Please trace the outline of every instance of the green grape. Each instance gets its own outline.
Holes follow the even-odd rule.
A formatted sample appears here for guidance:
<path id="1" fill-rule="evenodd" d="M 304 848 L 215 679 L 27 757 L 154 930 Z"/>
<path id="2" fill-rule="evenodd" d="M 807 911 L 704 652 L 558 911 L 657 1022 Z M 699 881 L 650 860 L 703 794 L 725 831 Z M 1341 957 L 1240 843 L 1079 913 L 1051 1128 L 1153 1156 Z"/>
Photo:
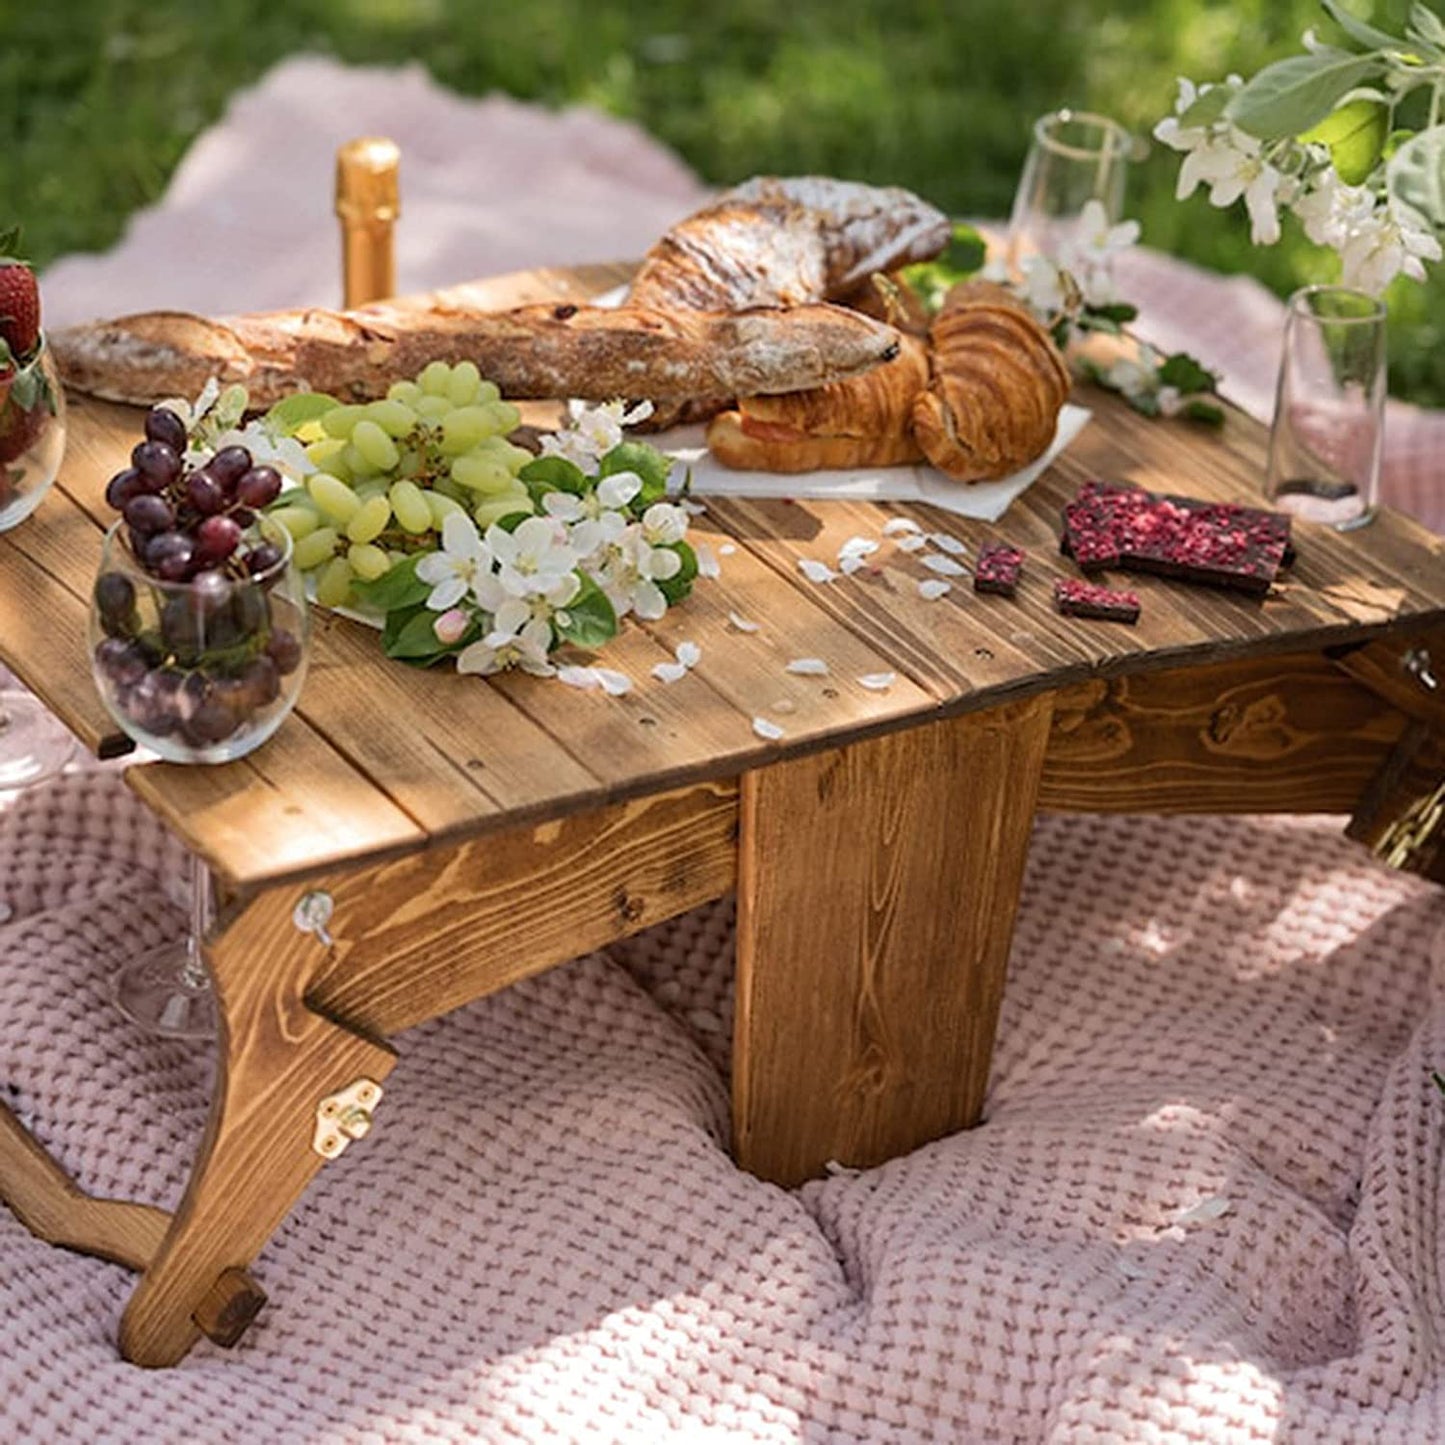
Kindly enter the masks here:
<path id="1" fill-rule="evenodd" d="M 479 405 L 489 405 L 499 400 L 500 392 L 495 383 L 484 379 L 480 384 L 474 404 Z"/>
<path id="2" fill-rule="evenodd" d="M 533 514 L 535 507 L 528 493 L 524 489 L 519 492 L 488 497 L 477 505 L 473 513 L 474 519 L 479 527 L 484 529 L 504 517 L 519 513 Z"/>
<path id="3" fill-rule="evenodd" d="M 488 456 L 471 453 L 465 456 L 459 457 L 453 462 L 451 471 L 454 480 L 471 490 L 489 495 L 493 495 L 513 488 L 515 479 L 506 466 Z"/>
<path id="4" fill-rule="evenodd" d="M 335 477 L 323 472 L 317 472 L 308 479 L 307 488 L 312 498 L 323 512 L 343 525 L 349 522 L 361 505 L 360 499 L 352 488 Z"/>
<path id="5" fill-rule="evenodd" d="M 384 531 L 391 518 L 392 512 L 391 503 L 385 495 L 377 495 L 363 502 L 346 526 L 346 534 L 349 540 L 356 543 L 370 543 Z"/>
<path id="6" fill-rule="evenodd" d="M 452 368 L 446 394 L 456 408 L 463 408 L 471 405 L 480 390 L 481 380 L 479 370 L 472 361 L 463 361 Z"/>
<path id="7" fill-rule="evenodd" d="M 396 439 L 405 437 L 415 428 L 418 413 L 413 408 L 393 398 L 370 403 L 365 407 L 366 419 L 377 424 L 388 437 Z"/>
<path id="8" fill-rule="evenodd" d="M 487 410 L 492 414 L 493 422 L 492 431 L 497 434 L 506 435 L 515 430 L 520 423 L 521 417 L 518 408 L 509 402 L 495 400 L 488 405 Z"/>
<path id="9" fill-rule="evenodd" d="M 473 453 L 484 457 L 490 461 L 506 468 L 513 476 L 534 457 L 531 452 L 508 441 L 503 436 L 492 436 L 478 444 Z"/>
<path id="10" fill-rule="evenodd" d="M 469 406 L 452 410 L 442 420 L 442 434 L 441 449 L 444 455 L 455 456 L 468 451 L 479 442 L 495 435 L 497 430 L 490 408 Z"/>
<path id="11" fill-rule="evenodd" d="M 365 460 L 372 471 L 380 472 L 388 471 L 397 465 L 400 455 L 396 444 L 383 428 L 374 420 L 364 419 L 356 423 L 351 434 L 351 444 Z"/>
<path id="12" fill-rule="evenodd" d="M 416 406 L 417 413 L 423 420 L 434 424 L 439 422 L 452 410 L 450 400 L 445 397 L 425 395 L 418 402 Z"/>
<path id="13" fill-rule="evenodd" d="M 450 497 L 438 491 L 432 490 L 422 493 L 433 520 L 433 524 L 437 531 L 441 529 L 447 516 L 466 511 L 459 503 Z"/>
<path id="14" fill-rule="evenodd" d="M 339 536 L 335 528 L 323 527 L 309 533 L 306 537 L 295 542 L 293 556 L 296 566 L 304 571 L 309 571 L 334 555 Z"/>
<path id="15" fill-rule="evenodd" d="M 347 445 L 346 441 L 336 438 L 328 437 L 312 443 L 306 447 L 306 453 L 310 461 L 322 471 L 331 471 L 333 464 L 338 462 Z"/>
<path id="16" fill-rule="evenodd" d="M 307 505 L 288 505 L 267 513 L 268 517 L 284 528 L 294 541 L 300 541 L 315 531 L 320 524 L 319 514 Z"/>
<path id="17" fill-rule="evenodd" d="M 429 363 L 418 376 L 417 381 L 423 393 L 428 396 L 447 399 L 451 376 L 451 369 L 444 361 L 436 360 Z"/>
<path id="18" fill-rule="evenodd" d="M 373 476 L 354 482 L 354 489 L 359 499 L 364 503 L 375 497 L 386 495 L 388 487 L 388 480 L 383 476 Z"/>
<path id="19" fill-rule="evenodd" d="M 369 543 L 352 545 L 346 556 L 355 575 L 363 581 L 374 581 L 387 573 L 392 565 L 391 558 L 384 549 Z"/>
<path id="20" fill-rule="evenodd" d="M 353 575 L 352 565 L 346 557 L 336 556 L 323 569 L 316 585 L 316 599 L 322 606 L 337 607 L 344 605 L 349 597 Z"/>
<path id="21" fill-rule="evenodd" d="M 377 469 L 372 465 L 353 443 L 348 443 L 341 457 L 341 461 L 355 478 L 363 480 L 374 475 Z"/>
<path id="22" fill-rule="evenodd" d="M 387 398 L 413 408 L 422 395 L 421 389 L 415 381 L 399 381 L 392 384 L 388 389 Z"/>
<path id="23" fill-rule="evenodd" d="M 414 482 L 404 480 L 394 483 L 389 492 L 389 498 L 395 517 L 402 528 L 409 533 L 417 534 L 429 530 L 434 525 L 432 515 L 423 492 Z"/>
<path id="24" fill-rule="evenodd" d="M 357 422 L 364 416 L 365 408 L 359 405 L 342 405 L 325 412 L 321 418 L 322 427 L 329 437 L 340 439 L 348 438 Z"/>

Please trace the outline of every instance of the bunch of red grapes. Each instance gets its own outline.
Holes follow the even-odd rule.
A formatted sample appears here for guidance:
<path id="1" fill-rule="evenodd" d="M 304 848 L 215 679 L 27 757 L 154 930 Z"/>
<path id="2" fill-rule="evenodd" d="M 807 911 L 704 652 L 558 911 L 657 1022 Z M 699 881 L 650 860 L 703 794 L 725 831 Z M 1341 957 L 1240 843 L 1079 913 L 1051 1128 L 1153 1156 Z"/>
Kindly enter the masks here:
<path id="1" fill-rule="evenodd" d="M 275 468 L 256 464 L 245 447 L 228 445 L 194 470 L 185 468 L 186 428 L 178 414 L 158 406 L 147 414 L 144 440 L 133 449 L 130 466 L 112 477 L 106 489 L 106 501 L 122 514 L 129 549 L 140 570 L 168 586 L 154 588 L 152 617 L 143 617 L 134 580 L 120 570 L 103 571 L 96 583 L 96 611 L 104 636 L 95 648 L 95 660 L 117 707 L 141 731 L 159 739 L 175 735 L 199 750 L 223 743 L 281 696 L 281 679 L 301 665 L 301 644 L 293 633 L 274 624 L 269 593 L 284 572 L 284 549 L 256 529 L 257 513 L 276 499 L 284 483 Z"/>

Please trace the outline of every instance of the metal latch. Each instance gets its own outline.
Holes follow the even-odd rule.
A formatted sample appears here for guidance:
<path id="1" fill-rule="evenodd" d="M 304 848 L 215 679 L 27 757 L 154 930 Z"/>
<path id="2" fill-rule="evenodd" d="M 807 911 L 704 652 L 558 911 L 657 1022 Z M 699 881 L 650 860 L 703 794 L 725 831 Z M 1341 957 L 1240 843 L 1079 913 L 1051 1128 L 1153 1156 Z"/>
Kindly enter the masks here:
<path id="1" fill-rule="evenodd" d="M 315 1152 L 327 1159 L 338 1157 L 352 1141 L 365 1137 L 371 1131 L 374 1110 L 383 1095 L 381 1085 L 363 1076 L 341 1090 L 325 1097 L 318 1103 L 313 1144 Z"/>
<path id="2" fill-rule="evenodd" d="M 1375 853 L 1389 866 L 1396 868 L 1408 867 L 1417 853 L 1421 852 L 1445 822 L 1445 783 L 1441 783 L 1433 792 L 1415 802 L 1382 836 L 1374 847 Z"/>

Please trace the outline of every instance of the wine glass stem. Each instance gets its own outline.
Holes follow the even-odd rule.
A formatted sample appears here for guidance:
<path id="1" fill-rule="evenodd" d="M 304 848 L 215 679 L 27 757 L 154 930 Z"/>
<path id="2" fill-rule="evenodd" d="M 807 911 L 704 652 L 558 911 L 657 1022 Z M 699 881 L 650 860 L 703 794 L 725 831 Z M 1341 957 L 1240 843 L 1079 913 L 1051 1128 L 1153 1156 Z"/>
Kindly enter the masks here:
<path id="1" fill-rule="evenodd" d="M 211 987 L 204 959 L 203 946 L 214 919 L 213 887 L 209 869 L 199 857 L 193 854 L 189 858 L 190 890 L 190 927 L 186 947 L 186 960 L 178 981 L 185 989 L 198 992 Z"/>

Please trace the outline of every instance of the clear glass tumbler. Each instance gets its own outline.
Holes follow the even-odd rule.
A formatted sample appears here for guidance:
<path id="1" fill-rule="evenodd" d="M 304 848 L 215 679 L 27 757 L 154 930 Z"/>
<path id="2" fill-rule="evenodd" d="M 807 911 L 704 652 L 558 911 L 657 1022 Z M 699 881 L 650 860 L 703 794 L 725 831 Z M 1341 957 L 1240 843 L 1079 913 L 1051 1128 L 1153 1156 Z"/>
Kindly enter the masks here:
<path id="1" fill-rule="evenodd" d="M 252 752 L 270 738 L 296 704 L 306 669 L 309 613 L 300 574 L 292 563 L 292 541 L 282 527 L 260 521 L 265 544 L 249 551 L 245 564 L 236 558 L 177 581 L 160 580 L 140 565 L 123 522 L 108 531 L 92 600 L 90 638 L 94 676 L 104 703 L 121 728 L 139 743 L 175 763 L 224 763 Z M 115 998 L 123 1013 L 153 1032 L 174 1037 L 207 1038 L 215 1033 L 215 1003 L 202 953 L 212 917 L 212 879 L 200 859 L 190 863 L 191 928 L 184 945 L 164 947 L 128 961 L 116 976 Z"/>
<path id="2" fill-rule="evenodd" d="M 1365 525 L 1372 517 L 1376 506 L 1383 441 L 1386 386 L 1386 310 L 1382 301 L 1365 293 L 1339 286 L 1310 286 L 1296 292 L 1289 300 L 1265 483 L 1265 494 L 1282 510 L 1343 530 Z"/>
<path id="3" fill-rule="evenodd" d="M 58 475 L 66 444 L 66 398 L 48 347 L 43 337 L 31 359 L 0 379 L 0 533 L 18 525 L 34 511 Z"/>
<path id="4" fill-rule="evenodd" d="M 1122 220 L 1128 165 L 1137 155 L 1135 137 L 1117 121 L 1101 114 L 1064 109 L 1041 116 L 1034 124 L 1032 141 L 1016 192 L 1009 225 L 1007 259 L 1015 274 L 1031 253 L 1056 258 L 1074 239 L 1082 212 L 1089 201 L 1099 201 L 1110 226 Z"/>

